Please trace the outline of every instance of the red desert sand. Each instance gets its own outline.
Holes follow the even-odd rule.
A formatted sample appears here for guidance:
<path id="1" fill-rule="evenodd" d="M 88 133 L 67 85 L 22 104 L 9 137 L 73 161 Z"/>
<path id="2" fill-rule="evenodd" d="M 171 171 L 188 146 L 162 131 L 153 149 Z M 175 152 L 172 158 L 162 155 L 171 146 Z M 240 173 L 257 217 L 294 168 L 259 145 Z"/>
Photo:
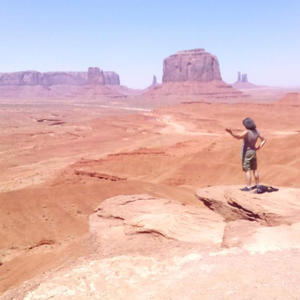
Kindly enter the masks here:
<path id="1" fill-rule="evenodd" d="M 0 168 L 0 286 L 0 299 L 300 299 L 300 294 L 300 188 L 299 168 L 300 116 L 299 96 L 290 94 L 280 101 L 229 103 L 216 103 L 185 101 L 184 97 L 180 97 L 182 103 L 151 109 L 151 96 L 145 96 L 146 105 L 135 107 L 143 98 L 116 100 L 112 103 L 90 102 L 23 102 L 2 101 L 0 107 Z M 259 194 L 239 191 L 245 184 L 240 161 L 241 142 L 231 138 L 223 129 L 243 130 L 241 121 L 248 116 L 253 118 L 268 143 L 257 153 L 261 183 L 279 188 L 278 192 Z M 157 96 L 161 105 L 165 100 Z M 158 105 L 154 98 L 153 107 Z"/>

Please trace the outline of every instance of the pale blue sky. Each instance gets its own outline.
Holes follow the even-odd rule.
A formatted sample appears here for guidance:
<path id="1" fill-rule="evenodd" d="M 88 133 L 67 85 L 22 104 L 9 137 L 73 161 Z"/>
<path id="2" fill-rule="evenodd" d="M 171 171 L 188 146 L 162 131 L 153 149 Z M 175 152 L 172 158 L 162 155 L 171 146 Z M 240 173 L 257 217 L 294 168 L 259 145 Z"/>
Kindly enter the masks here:
<path id="1" fill-rule="evenodd" d="M 85 71 L 90 66 L 97 66 L 104 70 L 114 70 L 121 76 L 121 84 L 137 88 L 143 88 L 150 84 L 154 73 L 161 82 L 163 59 L 180 50 L 198 48 L 203 48 L 218 57 L 224 82 L 235 82 L 237 71 L 247 72 L 250 81 L 257 84 L 266 84 L 276 86 L 300 86 L 300 0 L 275 1 L 265 0 L 214 1 L 188 0 L 183 1 L 175 0 L 130 0 L 126 1 L 116 0 L 0 0 L 0 72 L 10 72 L 24 70 L 53 71 Z"/>

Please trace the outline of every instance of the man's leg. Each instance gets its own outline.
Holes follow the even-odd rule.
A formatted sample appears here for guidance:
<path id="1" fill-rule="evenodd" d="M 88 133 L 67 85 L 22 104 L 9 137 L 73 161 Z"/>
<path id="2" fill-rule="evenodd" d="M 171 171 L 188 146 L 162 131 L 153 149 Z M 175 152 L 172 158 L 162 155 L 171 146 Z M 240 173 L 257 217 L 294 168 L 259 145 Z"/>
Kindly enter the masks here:
<path id="1" fill-rule="evenodd" d="M 256 185 L 259 185 L 259 173 L 257 169 L 256 169 L 252 172 L 254 172 L 254 176 Z"/>
<path id="2" fill-rule="evenodd" d="M 245 171 L 246 179 L 246 187 L 243 188 L 242 191 L 250 191 L 251 189 L 251 162 L 254 157 L 255 153 L 255 151 L 253 154 L 253 151 L 247 151 L 242 162 L 243 164 L 243 170 Z"/>
<path id="3" fill-rule="evenodd" d="M 251 172 L 252 171 L 248 170 L 246 172 L 246 183 L 247 187 L 249 187 L 250 189 L 251 185 Z"/>

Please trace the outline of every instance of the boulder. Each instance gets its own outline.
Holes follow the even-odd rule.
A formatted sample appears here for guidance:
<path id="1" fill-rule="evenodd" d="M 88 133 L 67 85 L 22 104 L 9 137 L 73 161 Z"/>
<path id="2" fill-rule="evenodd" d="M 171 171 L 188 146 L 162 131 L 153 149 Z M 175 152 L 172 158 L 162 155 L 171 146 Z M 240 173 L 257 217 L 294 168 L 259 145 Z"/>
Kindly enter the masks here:
<path id="1" fill-rule="evenodd" d="M 163 82 L 173 82 L 192 81 L 207 82 L 216 80 L 221 81 L 222 79 L 221 77 L 219 63 L 216 57 L 207 52 L 203 49 L 195 49 L 191 50 L 187 50 L 178 52 L 170 56 L 164 60 L 163 67 Z"/>

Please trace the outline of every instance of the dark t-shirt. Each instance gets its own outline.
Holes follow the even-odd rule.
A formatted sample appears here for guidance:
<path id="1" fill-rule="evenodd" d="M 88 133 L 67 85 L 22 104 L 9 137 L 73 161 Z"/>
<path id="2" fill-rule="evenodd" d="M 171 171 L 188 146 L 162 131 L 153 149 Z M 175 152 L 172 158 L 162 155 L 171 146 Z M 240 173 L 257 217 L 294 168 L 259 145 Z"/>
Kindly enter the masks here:
<path id="1" fill-rule="evenodd" d="M 245 136 L 244 141 L 244 146 L 246 149 L 247 150 L 251 150 L 249 149 L 255 150 L 255 146 L 258 138 L 259 137 L 259 133 L 256 129 L 254 130 L 248 130 L 248 134 Z"/>
<path id="2" fill-rule="evenodd" d="M 255 129 L 256 130 L 248 130 L 248 132 L 243 141 L 242 150 L 242 154 L 243 158 L 247 150 L 254 150 L 255 152 L 255 147 L 257 140 L 259 136 L 259 132 Z"/>

